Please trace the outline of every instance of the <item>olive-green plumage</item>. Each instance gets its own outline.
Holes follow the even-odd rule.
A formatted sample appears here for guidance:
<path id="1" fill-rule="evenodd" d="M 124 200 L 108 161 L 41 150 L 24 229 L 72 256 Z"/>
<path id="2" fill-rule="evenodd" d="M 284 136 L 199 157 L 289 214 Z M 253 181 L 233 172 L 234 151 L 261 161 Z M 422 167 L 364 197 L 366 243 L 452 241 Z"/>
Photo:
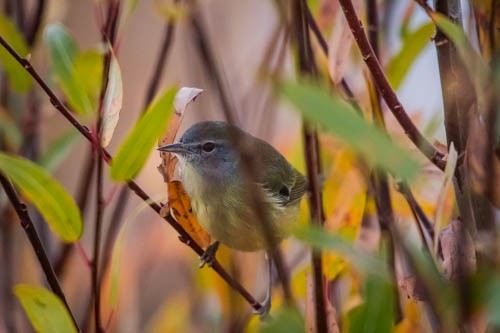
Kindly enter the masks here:
<path id="1" fill-rule="evenodd" d="M 179 165 L 181 180 L 191 200 L 193 210 L 202 226 L 217 240 L 234 249 L 245 251 L 254 251 L 266 248 L 267 244 L 262 229 L 262 222 L 255 220 L 258 218 L 251 203 L 252 197 L 242 165 L 241 155 L 234 146 L 235 141 L 244 146 L 245 151 L 252 159 L 252 179 L 257 182 L 260 196 L 263 209 L 269 223 L 266 227 L 271 236 L 273 245 L 287 237 L 298 216 L 299 202 L 306 189 L 306 180 L 278 151 L 265 141 L 256 138 L 234 126 L 218 121 L 208 121 L 195 124 L 186 131 L 178 143 L 159 148 L 161 150 L 173 152 L 179 157 Z"/>

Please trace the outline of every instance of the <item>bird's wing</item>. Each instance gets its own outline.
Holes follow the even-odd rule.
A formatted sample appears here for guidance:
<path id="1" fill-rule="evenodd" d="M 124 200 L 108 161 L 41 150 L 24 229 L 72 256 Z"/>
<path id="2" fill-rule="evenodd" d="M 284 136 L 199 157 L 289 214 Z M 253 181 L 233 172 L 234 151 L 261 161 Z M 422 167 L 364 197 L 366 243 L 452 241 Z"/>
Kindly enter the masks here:
<path id="1" fill-rule="evenodd" d="M 288 170 L 276 170 L 276 172 L 269 172 L 261 184 L 269 200 L 281 207 L 295 204 L 300 201 L 307 188 L 307 182 L 304 176 L 297 171 L 297 170 L 290 166 Z"/>

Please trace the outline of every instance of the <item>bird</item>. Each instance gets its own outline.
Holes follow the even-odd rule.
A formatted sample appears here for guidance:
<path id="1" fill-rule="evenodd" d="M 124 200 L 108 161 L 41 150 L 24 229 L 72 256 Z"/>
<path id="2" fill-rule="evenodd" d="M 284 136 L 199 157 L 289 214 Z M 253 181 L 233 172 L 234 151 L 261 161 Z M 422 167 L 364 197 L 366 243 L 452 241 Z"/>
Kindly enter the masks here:
<path id="1" fill-rule="evenodd" d="M 203 263 L 211 264 L 220 243 L 235 250 L 251 252 L 261 250 L 268 250 L 280 244 L 282 240 L 288 237 L 298 219 L 300 201 L 307 189 L 307 179 L 289 163 L 281 153 L 268 143 L 242 130 L 238 127 L 222 121 L 203 121 L 193 125 L 185 131 L 178 142 L 157 148 L 158 150 L 175 154 L 178 159 L 178 168 L 180 179 L 191 200 L 192 209 L 199 223 L 215 240 L 207 249 L 201 258 Z M 263 308 L 270 307 L 270 293 L 269 288 Z M 252 201 L 254 195 L 258 196 L 259 208 Z M 264 216 L 266 221 L 256 221 Z M 249 161 L 251 168 L 244 168 Z M 244 153 L 249 159 L 242 158 Z M 256 208 L 261 210 L 257 215 Z"/>

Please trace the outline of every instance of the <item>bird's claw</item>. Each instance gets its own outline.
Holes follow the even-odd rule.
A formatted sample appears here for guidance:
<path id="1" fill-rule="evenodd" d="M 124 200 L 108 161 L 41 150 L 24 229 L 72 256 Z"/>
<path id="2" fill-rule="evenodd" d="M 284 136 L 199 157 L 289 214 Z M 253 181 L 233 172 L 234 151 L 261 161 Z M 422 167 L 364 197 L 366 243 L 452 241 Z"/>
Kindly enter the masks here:
<path id="1" fill-rule="evenodd" d="M 269 313 L 271 308 L 271 301 L 270 297 L 266 297 L 266 298 L 259 309 L 260 310 L 253 310 L 253 314 L 258 315 L 261 321 L 265 321 L 269 319 L 270 319 L 270 317 Z"/>
<path id="2" fill-rule="evenodd" d="M 206 264 L 208 267 L 212 267 L 216 259 L 216 253 L 218 249 L 219 245 L 219 241 L 215 241 L 215 242 L 209 245 L 206 250 L 200 257 L 200 263 L 199 268 L 203 268 Z"/>

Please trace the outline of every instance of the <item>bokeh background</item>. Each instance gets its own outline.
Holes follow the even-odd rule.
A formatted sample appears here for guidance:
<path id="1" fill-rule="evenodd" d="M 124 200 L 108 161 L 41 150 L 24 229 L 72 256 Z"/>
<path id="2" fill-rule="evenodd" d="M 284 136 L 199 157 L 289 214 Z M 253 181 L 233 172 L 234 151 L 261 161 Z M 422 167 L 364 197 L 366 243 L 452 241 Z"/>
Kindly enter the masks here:
<path id="1" fill-rule="evenodd" d="M 236 331 L 247 324 L 251 309 L 207 268 L 198 270 L 198 257 L 180 241 L 175 231 L 132 194 L 127 203 L 119 208 L 123 211 L 120 267 L 118 301 L 113 306 L 108 300 L 110 288 L 110 274 L 106 275 L 103 287 L 103 317 L 110 332 L 163 332 L 172 331 L 211 332 L 232 329 Z M 201 16 L 236 111 L 239 126 L 272 143 L 300 169 L 304 168 L 301 153 L 300 116 L 289 106 L 273 99 L 269 81 L 262 73 L 267 50 L 274 44 L 273 53 L 266 70 L 278 70 L 285 77 L 294 77 L 294 61 L 291 49 L 286 46 L 281 61 L 279 54 L 283 38 L 273 39 L 280 19 L 272 0 L 208 0 L 199 2 Z M 117 54 L 122 73 L 124 92 L 120 119 L 109 148 L 113 154 L 143 110 L 146 91 L 152 77 L 168 16 L 175 15 L 175 31 L 160 84 L 160 92 L 173 84 L 204 89 L 203 94 L 188 107 L 179 133 L 198 120 L 224 119 L 217 91 L 208 75 L 195 45 L 193 32 L 185 7 L 175 7 L 167 0 L 140 0 L 128 15 L 126 6 L 132 6 L 135 1 L 123 1 L 122 16 L 118 34 Z M 398 91 L 402 103 L 430 140 L 445 141 L 442 123 L 442 100 L 435 47 L 430 43 L 416 59 Z M 332 205 L 328 209 L 332 227 L 359 226 L 364 206 L 365 181 L 355 166 L 354 157 L 331 138 L 324 138 L 331 148 L 327 158 L 334 180 L 327 184 Z M 73 248 L 60 281 L 79 323 L 87 322 L 90 296 L 90 270 L 83 254 L 92 252 L 93 222 L 95 203 L 91 201 L 85 212 L 85 231 L 80 243 L 81 249 Z M 61 22 L 76 40 L 81 50 L 100 48 L 101 38 L 98 27 L 100 1 L 82 0 L 49 0 L 43 24 Z M 14 218 L 3 231 L 3 244 L 10 244 L 10 249 L 3 248 L 0 276 L 4 283 L 44 283 L 32 250 Z M 263 295 L 266 278 L 262 253 L 236 253 L 222 250 L 221 260 L 236 277 L 260 299 Z M 89 143 L 78 137 L 52 173 L 72 195 L 78 193 L 83 168 L 90 155 Z M 381 46 L 381 61 L 386 64 L 401 47 L 400 29 L 404 15 L 413 6 L 411 1 L 384 1 L 390 11 L 381 13 L 381 23 L 385 28 Z M 42 151 L 60 136 L 71 130 L 69 125 L 54 109 L 42 92 L 38 90 L 35 101 L 41 105 L 41 129 L 40 138 Z M 305 296 L 305 291 L 298 286 L 305 284 L 308 254 L 304 246 L 292 239 L 284 245 L 286 260 L 292 267 L 294 291 L 298 297 Z M 159 154 L 154 150 L 136 181 L 156 200 L 166 202 L 166 186 L 156 167 L 160 164 Z M 369 104 L 363 68 L 358 50 L 353 46 L 345 76 L 362 105 Z M 416 185 L 415 191 L 427 212 L 433 215 L 441 179 L 430 168 L 425 183 Z M 9 332 L 4 324 L 6 316 L 11 316 L 22 332 L 32 330 L 14 297 L 3 295 L 0 304 L 0 332 Z M 50 61 L 43 39 L 39 38 L 32 53 L 32 62 L 45 77 L 49 77 Z M 108 227 L 121 185 L 105 179 L 105 197 L 109 199 L 104 218 L 104 235 Z M 38 227 L 51 258 L 56 260 L 61 248 L 47 227 L 41 222 Z M 385 113 L 389 129 L 397 141 L 407 144 L 407 140 L 389 113 Z M 408 21 L 410 31 L 427 20 L 422 10 L 416 8 Z M 402 208 L 397 211 L 400 220 L 411 219 L 410 211 L 402 206 L 402 198 L 396 196 L 395 200 Z M 331 258 L 332 276 L 344 269 L 338 258 Z M 311 7 L 319 8 L 335 1 L 318 0 Z M 5 281 L 5 268 L 10 270 L 10 281 Z M 280 304 L 280 291 L 276 288 L 276 304 Z M 319 65 L 325 67 L 326 59 L 320 59 Z M 91 323 L 86 327 L 88 331 L 94 330 Z M 335 162 L 331 156 L 340 152 Z"/>

